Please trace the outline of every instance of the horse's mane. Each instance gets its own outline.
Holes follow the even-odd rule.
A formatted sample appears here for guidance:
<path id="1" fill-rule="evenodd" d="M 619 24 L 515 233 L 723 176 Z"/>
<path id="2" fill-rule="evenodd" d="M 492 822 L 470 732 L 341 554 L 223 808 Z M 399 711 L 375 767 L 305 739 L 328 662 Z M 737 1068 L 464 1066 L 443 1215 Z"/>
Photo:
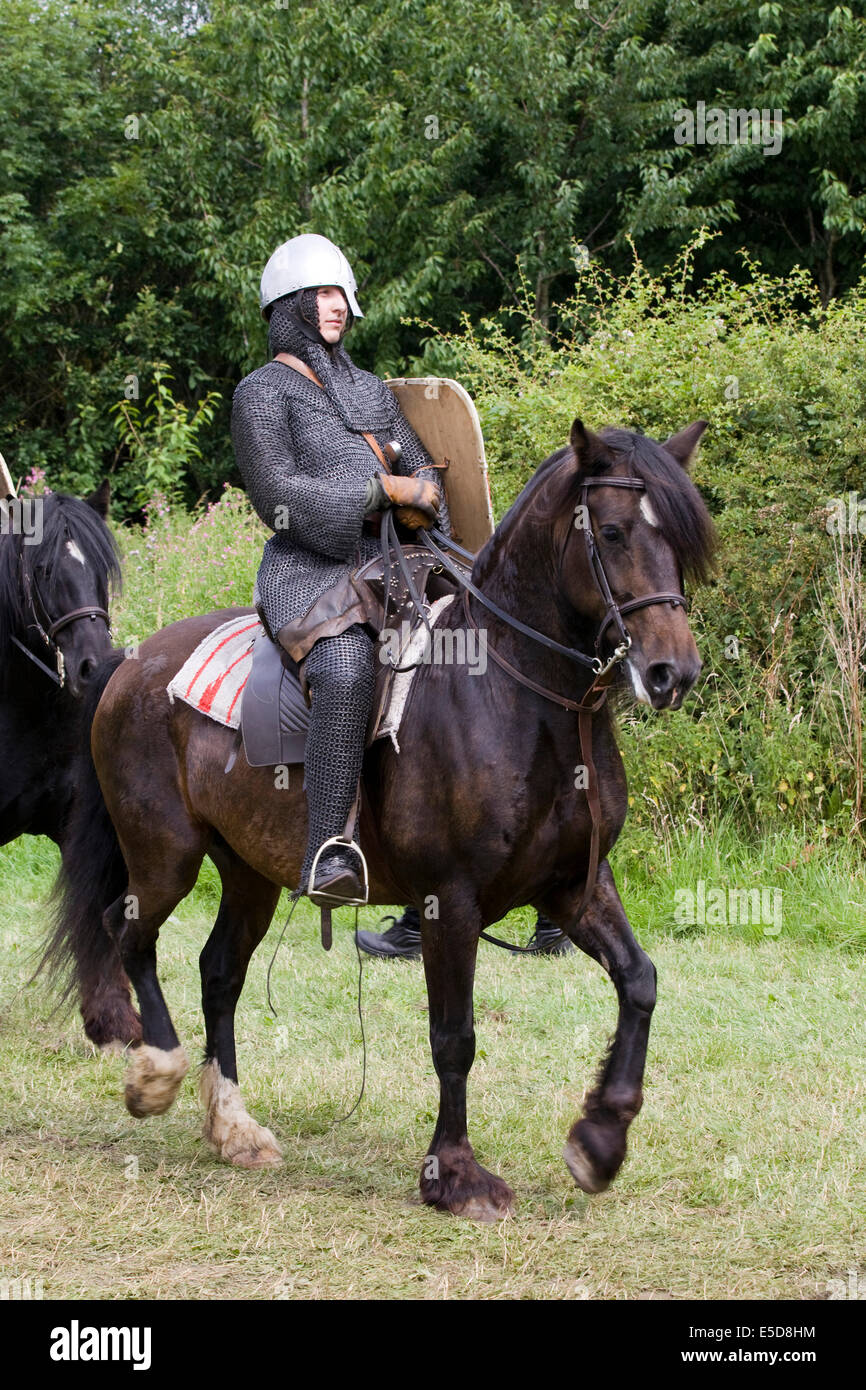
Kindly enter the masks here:
<path id="1" fill-rule="evenodd" d="M 33 548 L 33 559 L 53 573 L 61 561 L 61 552 L 67 541 L 74 541 L 84 557 L 86 565 L 99 575 L 106 577 L 111 592 L 118 593 L 121 585 L 120 558 L 114 538 L 99 515 L 88 503 L 66 494 L 52 493 L 43 497 L 42 542 Z M 19 547 L 15 535 L 0 533 L 0 679 L 5 669 L 13 634 L 23 640 L 23 631 L 28 621 L 19 582 L 18 565 Z M 52 590 L 50 580 L 42 595 L 50 607 Z"/>
<path id="2" fill-rule="evenodd" d="M 598 436 L 610 457 L 599 456 L 586 470 L 576 470 L 572 446 L 562 447 L 542 462 L 500 524 L 500 534 L 505 534 L 542 492 L 545 506 L 535 513 L 551 523 L 572 512 L 580 501 L 583 478 L 604 473 L 623 458 L 630 472 L 645 484 L 645 494 L 657 519 L 660 532 L 672 549 L 684 575 L 693 582 L 704 582 L 709 576 L 716 540 L 712 519 L 698 490 L 683 467 L 660 445 L 648 437 L 617 428 L 606 428 Z"/>

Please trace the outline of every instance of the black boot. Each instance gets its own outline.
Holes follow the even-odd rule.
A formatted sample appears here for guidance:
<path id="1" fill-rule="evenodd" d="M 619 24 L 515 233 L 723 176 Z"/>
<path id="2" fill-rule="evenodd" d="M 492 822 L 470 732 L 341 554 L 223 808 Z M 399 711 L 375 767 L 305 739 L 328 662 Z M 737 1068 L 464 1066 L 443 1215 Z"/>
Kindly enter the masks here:
<path id="1" fill-rule="evenodd" d="M 539 912 L 536 924 L 535 931 L 527 943 L 525 950 L 534 953 L 559 956 L 567 954 L 573 951 L 574 947 L 570 940 L 562 936 L 560 929 L 548 918 Z"/>
<path id="2" fill-rule="evenodd" d="M 370 931 L 358 931 L 355 936 L 358 947 L 365 952 L 379 958 L 401 958 L 415 960 L 421 959 L 421 939 L 419 914 L 414 907 L 409 906 L 405 908 L 400 920 L 390 917 L 381 919 L 393 921 L 394 925 L 381 934 Z"/>
<path id="3" fill-rule="evenodd" d="M 335 847 L 323 854 L 315 868 L 315 881 L 307 886 L 307 897 L 317 906 L 336 908 L 364 900 L 364 891 L 359 873 L 360 865 L 357 857 L 349 847 L 343 849 Z"/>

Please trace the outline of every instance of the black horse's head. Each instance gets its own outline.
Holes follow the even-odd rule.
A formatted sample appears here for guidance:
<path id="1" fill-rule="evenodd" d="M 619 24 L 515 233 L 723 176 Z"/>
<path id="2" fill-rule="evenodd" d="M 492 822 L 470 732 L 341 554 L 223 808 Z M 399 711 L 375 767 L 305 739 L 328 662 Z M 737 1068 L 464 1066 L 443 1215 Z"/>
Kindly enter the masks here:
<path id="1" fill-rule="evenodd" d="M 564 621 L 603 662 L 618 651 L 635 697 L 657 709 L 679 707 L 699 675 L 701 664 L 681 597 L 685 578 L 700 580 L 707 576 L 715 540 L 714 529 L 704 502 L 687 473 L 707 423 L 699 420 L 663 443 L 622 429 L 606 429 L 596 436 L 575 419 L 570 444 L 543 464 L 526 491 L 538 490 L 545 502 L 535 513 L 536 523 L 547 527 L 550 572 Z"/>
<path id="2" fill-rule="evenodd" d="M 106 614 L 110 592 L 120 588 L 120 568 L 117 547 L 106 525 L 110 490 L 107 483 L 85 501 L 63 494 L 48 494 L 43 497 L 12 499 L 5 503 L 0 530 L 0 666 L 7 680 L 13 668 L 9 658 L 23 646 L 52 671 L 56 671 L 73 696 L 79 697 L 112 645 Z"/>

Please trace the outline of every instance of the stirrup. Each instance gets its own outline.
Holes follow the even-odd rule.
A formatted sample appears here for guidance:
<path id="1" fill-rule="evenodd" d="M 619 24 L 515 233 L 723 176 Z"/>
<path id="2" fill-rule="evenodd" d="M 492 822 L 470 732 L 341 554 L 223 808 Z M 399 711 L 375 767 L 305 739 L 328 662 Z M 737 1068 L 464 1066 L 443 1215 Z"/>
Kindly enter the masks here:
<path id="1" fill-rule="evenodd" d="M 312 899 L 312 895 L 315 891 L 315 876 L 319 860 L 323 852 L 332 847 L 346 848 L 355 854 L 360 861 L 363 873 L 363 898 L 347 898 L 341 901 L 340 906 L 367 906 L 369 895 L 369 878 L 366 860 L 360 847 L 354 841 L 348 840 L 341 836 L 335 836 L 328 839 L 321 845 L 316 853 L 309 874 L 306 890 L 306 895 Z"/>

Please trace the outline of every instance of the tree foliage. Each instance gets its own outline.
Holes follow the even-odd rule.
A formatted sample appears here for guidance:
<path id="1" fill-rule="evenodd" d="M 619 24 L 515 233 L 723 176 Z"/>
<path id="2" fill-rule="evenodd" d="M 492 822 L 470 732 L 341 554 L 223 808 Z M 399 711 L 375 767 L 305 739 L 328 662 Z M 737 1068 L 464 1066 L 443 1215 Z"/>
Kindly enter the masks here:
<path id="1" fill-rule="evenodd" d="M 71 0 L 5 0 L 0 16 L 5 101 L 0 106 L 0 346 L 0 445 L 19 475 L 45 464 L 67 485 L 82 491 L 110 470 L 122 505 L 134 509 L 141 491 L 140 460 L 111 412 L 135 380 L 143 399 L 154 391 L 156 364 L 168 364 L 179 409 L 194 413 L 210 392 L 221 398 L 175 481 L 190 500 L 234 475 L 227 425 L 231 392 L 240 376 L 264 359 L 265 335 L 257 304 L 257 278 L 273 246 L 305 229 L 325 233 L 341 244 L 354 264 L 367 317 L 353 332 L 352 355 L 380 373 L 448 367 L 441 342 L 423 323 L 447 330 L 497 314 L 509 336 L 555 331 L 587 257 L 621 271 L 630 263 L 632 240 L 648 268 L 659 270 L 702 225 L 721 232 L 697 253 L 696 273 L 742 275 L 742 247 L 780 277 L 804 265 L 825 304 L 858 281 L 866 233 L 863 126 L 866 31 L 860 8 L 714 0 L 468 0 L 325 0 L 273 3 Z M 752 143 L 679 145 L 674 138 L 676 112 L 698 105 L 783 111 L 784 141 L 774 157 Z M 518 313 L 525 285 L 530 293 L 532 324 Z"/>

